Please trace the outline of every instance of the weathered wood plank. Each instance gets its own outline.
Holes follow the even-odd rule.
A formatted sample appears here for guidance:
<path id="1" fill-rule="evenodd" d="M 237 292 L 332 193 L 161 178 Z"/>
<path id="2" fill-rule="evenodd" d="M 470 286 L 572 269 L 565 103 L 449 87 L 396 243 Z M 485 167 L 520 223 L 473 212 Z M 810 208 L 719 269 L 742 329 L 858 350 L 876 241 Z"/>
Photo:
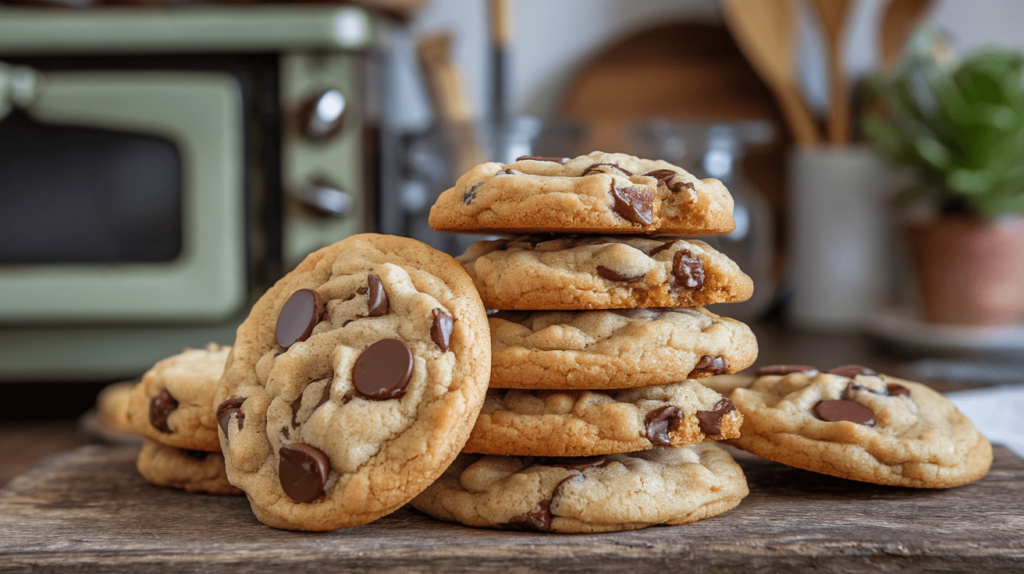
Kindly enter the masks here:
<path id="1" fill-rule="evenodd" d="M 989 475 L 977 483 L 946 491 L 928 491 L 868 485 L 802 471 L 753 457 L 737 457 L 750 482 L 751 495 L 737 508 L 719 517 L 688 525 L 600 535 L 548 535 L 471 529 L 434 520 L 407 508 L 366 526 L 328 533 L 297 533 L 271 529 L 256 522 L 245 499 L 195 495 L 149 485 L 134 471 L 135 448 L 89 446 L 54 457 L 0 489 L 0 570 L 15 572 L 55 570 L 66 572 L 100 572 L 116 570 L 205 572 L 292 572 L 302 568 L 336 571 L 420 572 L 426 570 L 453 572 L 602 571 L 752 571 L 756 569 L 837 572 L 1024 570 L 1024 461 L 1003 448 L 996 448 L 996 461 Z"/>

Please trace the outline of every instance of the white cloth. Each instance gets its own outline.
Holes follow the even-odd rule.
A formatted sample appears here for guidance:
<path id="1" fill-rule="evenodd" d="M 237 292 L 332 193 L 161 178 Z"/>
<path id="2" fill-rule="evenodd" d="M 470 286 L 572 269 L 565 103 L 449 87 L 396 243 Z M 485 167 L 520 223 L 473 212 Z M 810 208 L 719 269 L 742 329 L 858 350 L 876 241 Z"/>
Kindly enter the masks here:
<path id="1" fill-rule="evenodd" d="M 981 433 L 993 444 L 1002 444 L 1024 459 L 1024 384 L 1011 385 L 964 391 L 953 392 L 946 395 L 962 413 L 969 417 Z"/>

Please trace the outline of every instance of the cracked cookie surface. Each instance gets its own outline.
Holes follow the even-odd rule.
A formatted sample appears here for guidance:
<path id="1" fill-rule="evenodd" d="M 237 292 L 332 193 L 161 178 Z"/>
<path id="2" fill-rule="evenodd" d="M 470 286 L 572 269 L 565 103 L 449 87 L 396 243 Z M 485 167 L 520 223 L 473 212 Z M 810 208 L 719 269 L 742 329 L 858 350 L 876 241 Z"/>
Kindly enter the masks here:
<path id="1" fill-rule="evenodd" d="M 404 505 L 439 476 L 462 449 L 485 395 L 490 365 L 490 347 L 486 313 L 467 274 L 452 258 L 412 239 L 368 234 L 354 236 L 313 253 L 262 296 L 238 331 L 235 347 L 217 391 L 217 414 L 229 481 L 246 492 L 257 518 L 269 526 L 301 530 L 327 530 L 367 523 Z"/>
<path id="2" fill-rule="evenodd" d="M 775 366 L 759 370 L 760 376 L 748 386 L 734 390 L 730 398 L 744 415 L 741 437 L 728 443 L 778 463 L 849 479 L 880 484 L 924 488 L 945 488 L 957 486 L 979 479 L 987 473 L 992 461 L 991 445 L 949 400 L 925 385 L 875 373 L 869 369 L 851 365 L 821 373 L 809 366 Z"/>
<path id="3" fill-rule="evenodd" d="M 186 349 L 181 353 L 157 362 L 134 388 L 129 398 L 128 415 L 135 430 L 150 440 L 182 449 L 220 451 L 220 445 L 217 435 L 217 425 L 214 415 L 214 395 L 231 347 L 211 343 L 202 349 Z"/>
<path id="4" fill-rule="evenodd" d="M 715 516 L 733 508 L 748 494 L 747 483 L 741 469 L 726 451 L 710 442 L 682 447 L 659 447 L 642 452 L 593 457 L 551 459 L 462 454 L 443 476 L 411 503 L 415 508 L 438 519 L 461 523 L 468 526 L 567 533 L 609 532 L 638 529 L 657 524 L 682 524 Z"/>
<path id="5" fill-rule="evenodd" d="M 487 308 L 506 310 L 554 310 L 627 309 L 649 307 L 691 307 L 708 304 L 746 301 L 753 293 L 753 282 L 733 261 L 701 241 L 675 238 L 652 238 L 632 236 L 569 236 L 526 236 L 473 243 L 458 259 L 470 274 Z"/>
<path id="6" fill-rule="evenodd" d="M 225 495 L 240 495 L 244 493 L 230 484 L 226 475 L 223 455 L 218 452 L 179 449 L 146 439 L 137 460 L 137 469 L 146 480 L 156 485 L 181 489 L 191 492 Z"/>
<path id="7" fill-rule="evenodd" d="M 607 233 L 705 235 L 730 233 L 736 228 L 732 215 L 733 198 L 718 179 L 699 179 L 684 170 L 665 161 L 643 159 L 625 154 L 594 152 L 577 158 L 520 158 L 512 164 L 483 163 L 460 177 L 454 187 L 442 193 L 430 211 L 429 224 L 434 230 L 481 233 Z"/>
<path id="8" fill-rule="evenodd" d="M 736 372 L 749 366 L 756 358 L 758 350 L 756 338 L 745 324 L 699 308 L 667 308 L 579 311 L 499 311 L 489 317 L 492 346 L 491 387 L 531 389 L 616 389 L 667 384 L 682 380 Z"/>
<path id="9" fill-rule="evenodd" d="M 534 391 L 490 389 L 480 415 L 463 452 L 502 455 L 572 457 L 634 452 L 660 446 L 683 446 L 704 441 L 737 438 L 743 418 L 728 399 L 692 380 L 672 384 L 614 391 Z"/>

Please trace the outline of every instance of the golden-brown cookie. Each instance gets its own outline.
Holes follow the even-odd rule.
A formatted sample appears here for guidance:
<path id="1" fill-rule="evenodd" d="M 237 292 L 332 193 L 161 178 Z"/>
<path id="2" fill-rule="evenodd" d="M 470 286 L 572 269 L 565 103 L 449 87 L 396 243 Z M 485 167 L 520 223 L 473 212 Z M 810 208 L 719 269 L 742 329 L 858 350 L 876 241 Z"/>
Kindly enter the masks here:
<path id="1" fill-rule="evenodd" d="M 500 311 L 490 316 L 492 351 L 491 388 L 564 389 L 616 389 L 667 384 L 689 378 L 700 378 L 743 370 L 756 360 L 758 350 L 756 338 L 746 325 L 698 307 L 693 309 L 673 308 L 654 308 L 583 311 Z"/>
<path id="2" fill-rule="evenodd" d="M 146 439 L 137 460 L 137 469 L 146 480 L 156 485 L 181 489 L 188 491 L 222 495 L 242 495 L 242 491 L 231 485 L 226 476 L 223 455 L 218 452 L 179 449 Z"/>
<path id="3" fill-rule="evenodd" d="M 708 304 L 745 301 L 753 294 L 753 282 L 733 261 L 701 241 L 675 238 L 654 238 L 631 236 L 566 236 L 527 236 L 474 243 L 457 259 L 469 272 L 487 308 L 507 310 L 559 310 L 626 309 L 642 307 L 691 307 Z"/>
<path id="4" fill-rule="evenodd" d="M 441 478 L 411 503 L 415 508 L 436 518 L 469 526 L 565 533 L 608 532 L 639 529 L 656 524 L 682 524 L 712 517 L 734 508 L 749 492 L 744 474 L 729 454 L 710 442 L 682 447 L 659 447 L 642 452 L 594 457 L 552 459 L 462 454 Z"/>
<path id="5" fill-rule="evenodd" d="M 158 362 L 148 371 L 132 391 L 129 402 L 129 415 L 134 429 L 148 439 L 181 449 L 215 451 L 220 450 L 214 414 L 214 395 L 231 347 L 210 343 L 205 349 L 186 349 L 181 353 Z"/>
<path id="6" fill-rule="evenodd" d="M 946 398 L 924 385 L 878 374 L 867 368 L 851 365 L 821 373 L 809 366 L 775 366 L 761 369 L 758 377 L 747 387 L 733 390 L 731 399 L 744 416 L 741 437 L 729 443 L 755 454 L 787 465 L 844 478 L 872 483 L 922 488 L 948 488 L 968 483 L 985 476 L 992 462 L 992 447 L 968 419 Z"/>
<path id="7" fill-rule="evenodd" d="M 658 446 L 681 446 L 705 441 L 737 438 L 743 418 L 728 399 L 691 379 L 680 383 L 614 391 L 533 391 L 490 389 L 480 415 L 463 452 L 486 454 L 528 456 L 589 456 L 645 450 Z"/>
<path id="8" fill-rule="evenodd" d="M 233 352 L 217 391 L 217 414 L 229 481 L 245 491 L 258 519 L 269 526 L 301 530 L 327 530 L 363 524 L 393 511 L 413 498 L 443 472 L 463 447 L 483 402 L 490 368 L 490 347 L 486 313 L 468 275 L 453 258 L 413 239 L 364 233 L 312 253 L 259 299 L 238 331 Z"/>
<path id="9" fill-rule="evenodd" d="M 699 179 L 666 161 L 642 159 L 625 154 L 593 153 L 575 158 L 520 158 L 513 164 L 483 163 L 459 178 L 455 186 L 443 193 L 430 211 L 429 223 L 432 228 L 442 231 L 515 234 L 548 232 L 559 233 L 604 233 L 705 235 L 730 233 L 736 228 L 732 215 L 733 199 L 722 183 L 715 179 Z"/>

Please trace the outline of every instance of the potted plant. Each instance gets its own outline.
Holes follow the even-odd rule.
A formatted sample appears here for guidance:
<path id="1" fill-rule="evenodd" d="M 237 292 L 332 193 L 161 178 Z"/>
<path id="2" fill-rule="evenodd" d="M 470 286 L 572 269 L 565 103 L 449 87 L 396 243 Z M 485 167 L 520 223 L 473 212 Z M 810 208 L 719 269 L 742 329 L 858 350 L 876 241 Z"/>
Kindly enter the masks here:
<path id="1" fill-rule="evenodd" d="M 933 32 L 916 36 L 919 46 L 925 38 L 925 49 L 909 54 L 894 73 L 874 76 L 867 81 L 863 125 L 864 133 L 881 155 L 913 172 L 913 183 L 896 195 L 895 204 L 916 215 L 907 224 L 907 237 L 917 276 L 924 320 L 932 322 L 971 325 L 1017 324 L 1024 313 L 1024 105 L 1024 56 L 1016 53 L 987 52 L 956 63 Z"/>

